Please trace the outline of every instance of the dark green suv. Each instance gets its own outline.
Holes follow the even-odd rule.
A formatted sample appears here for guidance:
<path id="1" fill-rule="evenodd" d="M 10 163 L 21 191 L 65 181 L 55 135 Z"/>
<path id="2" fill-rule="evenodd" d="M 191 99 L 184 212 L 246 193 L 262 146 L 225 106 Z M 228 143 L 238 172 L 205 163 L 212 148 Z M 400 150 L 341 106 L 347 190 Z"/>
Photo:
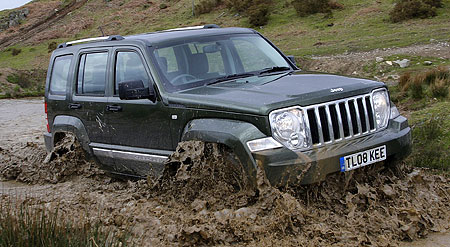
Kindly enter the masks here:
<path id="1" fill-rule="evenodd" d="M 411 136 L 407 121 L 390 101 L 385 83 L 333 75 L 302 72 L 296 67 L 293 57 L 286 56 L 268 40 L 256 31 L 244 28 L 220 28 L 214 24 L 205 26 L 176 29 L 129 36 L 114 36 L 86 39 L 60 44 L 51 56 L 46 85 L 45 101 L 48 123 L 45 141 L 48 151 L 68 132 L 75 135 L 86 152 L 94 156 L 111 172 L 124 175 L 143 177 L 150 173 L 160 173 L 166 161 L 181 141 L 195 140 L 226 145 L 234 152 L 249 177 L 254 178 L 258 166 L 262 166 L 269 181 L 274 185 L 282 185 L 295 178 L 304 184 L 323 180 L 330 173 L 348 171 L 378 162 L 403 158 L 410 152 Z"/>

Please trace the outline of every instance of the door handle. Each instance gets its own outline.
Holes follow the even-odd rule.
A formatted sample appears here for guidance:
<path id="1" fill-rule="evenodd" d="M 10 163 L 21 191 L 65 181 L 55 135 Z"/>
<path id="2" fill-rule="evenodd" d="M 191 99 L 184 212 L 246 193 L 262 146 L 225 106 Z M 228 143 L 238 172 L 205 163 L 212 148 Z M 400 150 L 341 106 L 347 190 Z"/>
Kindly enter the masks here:
<path id="1" fill-rule="evenodd" d="M 69 105 L 69 109 L 79 109 L 83 106 L 79 103 L 70 103 Z"/>
<path id="2" fill-rule="evenodd" d="M 122 111 L 122 107 L 117 105 L 107 105 L 106 109 L 109 111 L 115 112 L 119 112 Z"/>

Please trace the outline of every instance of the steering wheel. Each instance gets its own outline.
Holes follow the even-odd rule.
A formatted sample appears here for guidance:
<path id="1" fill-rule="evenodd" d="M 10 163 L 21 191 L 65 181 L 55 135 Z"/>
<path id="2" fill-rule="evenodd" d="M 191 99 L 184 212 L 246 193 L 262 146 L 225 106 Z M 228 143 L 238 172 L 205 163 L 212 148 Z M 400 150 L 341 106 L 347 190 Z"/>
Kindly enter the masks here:
<path id="1" fill-rule="evenodd" d="M 174 83 L 177 81 L 181 79 L 181 78 L 185 78 L 183 82 L 187 82 L 187 78 L 189 77 L 195 80 L 197 79 L 196 77 L 190 74 L 181 74 L 177 76 L 171 80 L 171 83 L 175 85 L 179 85 L 183 83 Z"/>

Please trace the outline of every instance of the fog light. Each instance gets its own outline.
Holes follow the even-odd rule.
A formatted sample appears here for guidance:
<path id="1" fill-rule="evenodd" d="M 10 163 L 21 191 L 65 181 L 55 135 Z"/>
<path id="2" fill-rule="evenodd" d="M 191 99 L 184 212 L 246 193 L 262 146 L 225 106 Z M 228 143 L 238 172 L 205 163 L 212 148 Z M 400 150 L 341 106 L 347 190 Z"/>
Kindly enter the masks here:
<path id="1" fill-rule="evenodd" d="M 275 140 L 271 137 L 265 137 L 267 138 L 263 138 L 250 141 L 247 142 L 247 145 L 251 152 L 256 152 L 271 149 L 279 148 L 283 146 L 283 145 Z"/>
<path id="2" fill-rule="evenodd" d="M 395 105 L 391 104 L 391 109 L 390 118 L 393 119 L 394 119 L 400 115 L 399 111 Z"/>

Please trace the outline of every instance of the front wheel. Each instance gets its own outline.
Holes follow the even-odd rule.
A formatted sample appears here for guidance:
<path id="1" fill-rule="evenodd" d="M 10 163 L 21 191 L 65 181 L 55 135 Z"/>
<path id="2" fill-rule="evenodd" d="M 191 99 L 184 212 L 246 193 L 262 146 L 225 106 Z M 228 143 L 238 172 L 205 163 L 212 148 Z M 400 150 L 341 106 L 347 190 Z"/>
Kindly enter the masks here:
<path id="1" fill-rule="evenodd" d="M 205 199 L 216 201 L 225 201 L 229 203 L 241 205 L 246 205 L 251 201 L 256 194 L 255 188 L 248 176 L 241 163 L 229 147 L 221 144 L 213 143 L 207 143 L 199 141 L 187 141 L 185 142 L 180 142 L 175 152 L 171 155 L 166 163 L 163 174 L 156 184 L 159 191 L 169 192 L 176 197 L 184 200 Z"/>

